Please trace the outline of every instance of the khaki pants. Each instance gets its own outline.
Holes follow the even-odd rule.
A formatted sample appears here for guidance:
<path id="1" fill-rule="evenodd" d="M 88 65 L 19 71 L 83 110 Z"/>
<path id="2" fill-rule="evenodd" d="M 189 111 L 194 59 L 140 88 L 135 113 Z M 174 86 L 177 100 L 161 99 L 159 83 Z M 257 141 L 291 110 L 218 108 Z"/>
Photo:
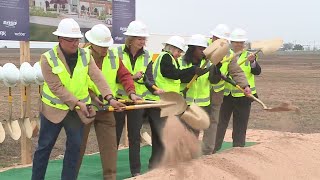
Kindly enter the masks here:
<path id="1" fill-rule="evenodd" d="M 216 139 L 217 127 L 219 122 L 219 118 L 220 108 L 223 101 L 223 97 L 224 97 L 223 91 L 217 92 L 212 91 L 211 94 L 211 108 L 210 121 L 210 125 L 208 129 L 204 130 L 203 140 L 202 147 L 202 153 L 205 155 L 209 155 L 213 153 L 215 147 Z"/>
<path id="2" fill-rule="evenodd" d="M 102 112 L 97 112 L 95 120 L 93 122 L 97 138 L 100 154 L 102 165 L 103 172 L 103 176 L 104 180 L 116 180 L 116 173 L 117 151 L 116 127 L 116 126 L 113 112 L 108 112 L 100 111 Z M 85 151 L 89 133 L 92 123 L 85 125 L 83 133 L 82 145 L 81 145 L 79 162 L 78 163 L 78 171 L 79 171 Z"/>

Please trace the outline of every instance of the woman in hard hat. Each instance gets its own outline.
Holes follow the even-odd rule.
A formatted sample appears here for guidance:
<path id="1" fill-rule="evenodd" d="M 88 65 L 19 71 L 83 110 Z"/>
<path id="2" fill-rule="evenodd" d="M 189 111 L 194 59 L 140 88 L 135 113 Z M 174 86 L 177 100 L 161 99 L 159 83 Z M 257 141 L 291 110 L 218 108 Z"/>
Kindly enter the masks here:
<path id="1" fill-rule="evenodd" d="M 215 66 L 208 62 L 206 68 L 211 70 L 209 74 L 209 71 L 200 77 L 198 77 L 196 81 L 195 80 L 184 96 L 188 105 L 194 103 L 201 107 L 209 114 L 211 113 L 210 98 L 211 83 L 217 83 L 221 80 L 217 70 Z M 183 57 L 179 59 L 180 69 L 185 69 L 194 66 L 200 67 L 206 63 L 205 57 L 203 52 L 208 45 L 206 37 L 200 34 L 192 35 L 188 43 L 188 49 Z M 188 83 L 182 83 L 180 87 L 181 91 L 185 89 Z M 196 136 L 199 137 L 199 131 L 193 130 Z"/>
<path id="2" fill-rule="evenodd" d="M 214 149 L 215 149 L 216 139 L 217 128 L 219 120 L 220 108 L 223 101 L 225 84 L 225 81 L 220 78 L 219 83 L 212 82 L 211 101 L 210 125 L 208 129 L 204 130 L 202 149 L 204 155 L 209 155 L 215 152 Z M 245 88 L 245 92 L 250 95 L 250 89 L 248 83 L 244 74 L 242 70 L 236 62 L 230 59 L 230 58 L 234 53 L 231 49 L 228 55 L 226 55 L 221 62 L 216 65 L 217 69 L 217 73 L 225 76 L 230 75 L 241 87 Z M 216 40 L 221 39 L 228 40 L 230 35 L 230 31 L 228 26 L 224 24 L 220 24 L 215 27 L 215 29 L 209 33 L 212 35 L 211 41 L 213 42 Z"/>
<path id="3" fill-rule="evenodd" d="M 132 21 L 129 25 L 124 35 L 126 35 L 125 44 L 113 49 L 114 55 L 119 57 L 119 58 L 130 73 L 134 82 L 136 93 L 139 97 L 144 98 L 149 92 L 145 86 L 143 80 L 143 76 L 148 64 L 152 58 L 152 53 L 144 48 L 146 44 L 146 40 L 149 35 L 146 25 L 140 21 Z M 125 122 L 125 116 L 127 116 L 127 125 L 129 145 L 129 154 L 130 168 L 132 176 L 136 176 L 140 175 L 141 168 L 140 155 L 140 130 L 142 126 L 143 120 L 143 112 L 145 111 L 141 110 L 135 110 L 117 113 L 119 112 L 115 113 L 116 124 L 117 142 L 119 146 L 119 144 Z M 127 99 L 132 95 L 126 92 L 121 84 L 118 84 L 117 97 L 121 99 Z"/>
<path id="4" fill-rule="evenodd" d="M 233 113 L 233 131 L 232 135 L 233 141 L 233 147 L 245 147 L 246 132 L 250 113 L 251 105 L 252 100 L 239 90 L 228 83 L 226 83 L 225 87 L 223 103 L 222 103 L 220 111 L 220 118 L 218 126 L 215 150 L 220 150 L 224 137 L 231 115 Z M 250 87 L 251 93 L 256 96 L 256 90 L 254 76 L 261 74 L 261 68 L 256 60 L 257 58 L 255 55 L 247 51 L 243 51 L 239 56 L 236 61 L 244 72 Z M 234 52 L 241 52 L 245 47 L 245 43 L 248 39 L 246 33 L 243 29 L 237 28 L 233 30 L 230 36 L 231 45 Z"/>
<path id="5" fill-rule="evenodd" d="M 109 50 L 109 47 L 113 45 L 113 39 L 110 30 L 104 24 L 99 24 L 92 27 L 93 28 L 85 33 L 85 37 L 91 43 L 87 47 L 90 51 L 98 67 L 102 72 L 109 85 L 114 96 L 115 96 L 118 88 L 117 87 L 117 78 L 124 88 L 127 94 L 130 94 L 130 99 L 134 101 L 142 99 L 135 94 L 134 83 L 130 73 L 123 64 L 119 57 L 114 54 L 113 51 Z M 96 115 L 94 125 L 99 147 L 103 171 L 103 179 L 116 179 L 117 144 L 116 133 L 116 124 L 114 116 L 114 113 L 105 111 L 99 111 Z M 92 122 L 84 127 L 84 131 L 79 164 L 79 169 L 86 147 L 86 145 Z M 96 85 L 91 81 L 89 88 L 95 93 L 91 93 L 92 99 L 96 100 L 95 104 L 99 105 L 108 104 L 104 99 L 103 103 L 99 98 L 101 94 Z"/>
<path id="6" fill-rule="evenodd" d="M 61 179 L 66 180 L 76 180 L 76 175 L 77 163 L 79 159 L 83 128 L 83 123 L 89 123 L 94 119 L 90 117 L 96 112 L 86 106 L 91 102 L 88 90 L 88 84 L 87 77 L 89 76 L 97 86 L 101 92 L 103 99 L 107 100 L 110 105 L 117 109 L 121 109 L 121 105 L 113 97 L 112 93 L 103 76 L 91 57 L 89 50 L 78 48 L 79 42 L 82 36 L 79 25 L 76 21 L 70 18 L 64 18 L 59 24 L 57 30 L 52 33 L 58 37 L 59 44 L 43 54 L 40 60 L 42 73 L 45 81 L 42 90 L 42 108 L 40 116 L 41 125 L 38 142 L 38 146 L 34 154 L 32 172 L 32 180 L 44 179 L 51 151 L 62 128 L 65 130 L 67 138 L 62 171 Z"/>
<path id="7" fill-rule="evenodd" d="M 181 82 L 186 83 L 190 81 L 196 73 L 199 75 L 205 74 L 208 70 L 206 69 L 202 70 L 202 69 L 196 66 L 192 66 L 181 70 L 179 68 L 178 58 L 181 56 L 182 52 L 186 51 L 186 47 L 185 42 L 183 38 L 179 36 L 171 36 L 164 44 L 164 48 L 157 58 L 153 64 L 151 61 L 146 72 L 146 79 L 150 82 L 146 84 L 149 90 L 154 95 L 149 95 L 146 99 L 155 100 L 159 100 L 157 94 L 163 91 L 168 92 L 173 92 L 180 93 L 180 86 Z M 149 160 L 149 169 L 153 169 L 158 166 L 163 156 L 164 151 L 164 147 L 163 143 L 161 139 L 162 130 L 164 126 L 166 118 L 160 118 L 160 108 L 151 108 L 146 110 L 150 125 L 152 134 L 152 152 L 151 156 Z M 156 91 L 151 86 L 157 86 L 160 90 Z"/>

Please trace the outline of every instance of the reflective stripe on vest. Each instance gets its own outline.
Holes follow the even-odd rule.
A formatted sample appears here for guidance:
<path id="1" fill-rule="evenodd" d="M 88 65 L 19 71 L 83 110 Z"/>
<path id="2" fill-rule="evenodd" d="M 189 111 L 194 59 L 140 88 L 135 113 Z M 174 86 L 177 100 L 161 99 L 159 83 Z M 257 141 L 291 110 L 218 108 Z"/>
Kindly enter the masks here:
<path id="1" fill-rule="evenodd" d="M 50 103 L 54 105 L 59 104 L 64 104 L 60 99 L 56 98 L 54 98 L 50 96 L 44 92 L 42 92 L 42 97 L 47 99 L 48 100 L 52 102 Z M 90 100 L 90 96 L 89 95 L 85 98 L 80 100 L 80 101 L 85 103 L 86 102 Z"/>

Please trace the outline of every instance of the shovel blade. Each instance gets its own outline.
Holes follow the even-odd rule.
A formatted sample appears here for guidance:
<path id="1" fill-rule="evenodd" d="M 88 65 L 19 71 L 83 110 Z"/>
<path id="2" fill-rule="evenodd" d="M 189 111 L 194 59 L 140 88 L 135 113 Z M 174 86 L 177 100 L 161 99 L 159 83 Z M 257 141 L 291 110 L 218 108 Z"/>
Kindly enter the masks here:
<path id="1" fill-rule="evenodd" d="M 13 120 L 15 121 L 7 121 L 6 123 L 6 127 L 8 132 L 12 139 L 16 140 L 20 140 L 19 139 L 21 136 L 21 130 L 19 125 L 18 120 Z"/>
<path id="2" fill-rule="evenodd" d="M 147 132 L 143 132 L 141 135 L 141 137 L 148 145 L 152 146 L 152 141 L 151 137 Z"/>
<path id="3" fill-rule="evenodd" d="M 216 65 L 217 64 L 227 55 L 230 50 L 228 41 L 227 40 L 219 39 L 217 40 L 215 40 L 211 45 L 206 48 L 203 52 L 207 59 L 209 59 L 211 62 L 212 63 Z"/>
<path id="4" fill-rule="evenodd" d="M 22 124 L 23 122 L 23 128 L 22 128 L 26 136 L 26 137 L 30 139 L 32 137 L 33 133 L 33 128 L 29 118 L 24 118 Z"/>
<path id="5" fill-rule="evenodd" d="M 160 102 L 164 104 L 171 103 L 173 103 L 174 104 L 162 107 L 161 106 L 161 110 L 160 117 L 165 117 L 171 115 L 178 115 L 183 113 L 187 108 L 188 107 L 186 102 L 184 98 L 178 93 L 174 92 L 167 92 L 159 95 L 160 99 Z"/>
<path id="6" fill-rule="evenodd" d="M 277 51 L 283 44 L 283 40 L 279 38 L 275 38 L 277 39 L 266 40 L 256 41 L 251 42 L 251 48 L 254 49 L 260 49 L 264 55 L 268 55 L 273 53 Z"/>
<path id="7" fill-rule="evenodd" d="M 2 143 L 5 139 L 5 131 L 1 122 L 0 123 L 0 143 Z"/>

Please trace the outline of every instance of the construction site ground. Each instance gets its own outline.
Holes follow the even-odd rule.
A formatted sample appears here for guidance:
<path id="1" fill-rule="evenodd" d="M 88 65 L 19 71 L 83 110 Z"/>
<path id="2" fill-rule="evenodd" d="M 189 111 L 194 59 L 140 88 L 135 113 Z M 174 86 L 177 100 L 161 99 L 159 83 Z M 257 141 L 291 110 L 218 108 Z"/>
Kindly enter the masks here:
<path id="1" fill-rule="evenodd" d="M 275 113 L 264 111 L 259 104 L 253 102 L 249 123 L 248 139 L 252 142 L 266 143 L 275 138 L 279 138 L 283 141 L 287 142 L 294 137 L 298 137 L 294 140 L 305 138 L 314 142 L 315 138 L 319 142 L 319 135 L 306 135 L 320 132 L 320 91 L 319 87 L 320 71 L 320 58 L 319 54 L 285 53 L 287 54 L 279 54 L 260 58 L 259 62 L 262 68 L 262 74 L 256 77 L 256 85 L 259 98 L 267 105 L 272 107 L 278 105 L 282 102 L 289 102 L 299 107 L 301 112 L 299 115 L 293 112 L 282 112 Z M 15 141 L 7 134 L 4 142 L 0 144 L 0 168 L 19 165 L 20 163 L 20 141 Z M 0 49 L 0 64 L 2 67 L 5 63 L 10 62 L 19 66 L 19 49 Z M 1 94 L 0 99 L 1 104 L 0 113 L 1 120 L 9 118 L 7 102 L 8 89 L 0 82 L 0 90 Z M 65 133 L 62 131 L 51 154 L 51 158 L 55 159 L 64 154 L 65 146 Z M 38 87 L 34 85 L 31 88 L 32 91 L 31 96 L 32 100 L 31 113 L 32 118 L 37 116 L 39 108 L 39 98 Z M 18 119 L 20 116 L 21 103 L 20 86 L 13 88 L 14 104 L 14 119 Z M 97 152 L 98 148 L 94 130 L 93 128 L 90 133 L 86 153 L 92 153 Z M 43 49 L 31 49 L 31 64 L 39 60 L 41 53 L 46 51 Z M 197 164 L 201 163 L 212 165 L 216 165 L 212 162 L 219 162 L 219 157 L 209 157 L 205 160 L 201 159 L 195 162 Z M 243 171 L 242 175 L 234 171 L 233 174 L 238 174 L 238 178 L 251 178 L 256 179 L 255 175 Z M 32 139 L 34 149 L 37 143 L 37 137 Z M 149 127 L 146 123 L 142 129 L 149 131 Z M 231 134 L 229 130 L 226 139 L 230 141 Z M 243 150 L 237 152 L 244 154 Z M 228 126 L 232 128 L 232 123 Z M 306 139 L 305 143 L 309 143 Z M 224 177 L 229 177 L 224 174 Z"/>

